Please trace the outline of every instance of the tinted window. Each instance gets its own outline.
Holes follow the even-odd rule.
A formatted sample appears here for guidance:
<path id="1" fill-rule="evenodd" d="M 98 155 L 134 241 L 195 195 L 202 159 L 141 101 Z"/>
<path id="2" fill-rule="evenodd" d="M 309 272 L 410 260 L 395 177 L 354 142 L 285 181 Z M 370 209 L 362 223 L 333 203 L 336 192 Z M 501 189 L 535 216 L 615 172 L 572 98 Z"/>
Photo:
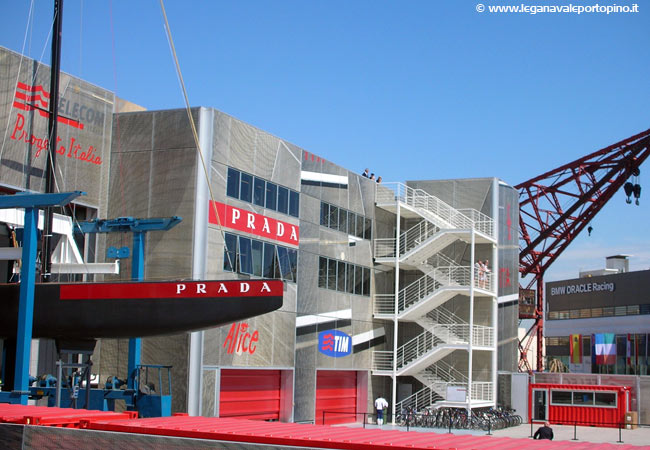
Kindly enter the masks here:
<path id="1" fill-rule="evenodd" d="M 277 211 L 282 212 L 280 213 L 288 214 L 288 189 L 284 187 L 280 186 L 278 188 L 278 196 Z"/>
<path id="2" fill-rule="evenodd" d="M 337 286 L 336 281 L 337 280 L 336 269 L 337 265 L 335 260 L 328 260 L 328 283 L 327 288 L 332 290 L 336 290 Z"/>
<path id="3" fill-rule="evenodd" d="M 291 278 L 292 280 L 297 282 L 297 259 L 298 253 L 296 250 L 290 249 L 288 251 L 291 270 Z"/>
<path id="4" fill-rule="evenodd" d="M 252 188 L 253 178 L 251 174 L 241 173 L 240 194 L 240 200 L 248 202 L 252 202 Z"/>
<path id="5" fill-rule="evenodd" d="M 370 294 L 370 270 L 367 268 L 363 268 L 363 295 L 365 296 L 369 296 Z"/>
<path id="6" fill-rule="evenodd" d="M 358 266 L 355 266 L 355 284 L 354 293 L 357 295 L 362 295 L 363 293 L 362 288 L 363 282 L 362 267 Z"/>
<path id="7" fill-rule="evenodd" d="M 263 270 L 262 271 L 263 263 L 263 242 L 255 240 L 252 240 L 252 263 L 253 275 L 258 276 L 262 276 Z"/>
<path id="8" fill-rule="evenodd" d="M 343 209 L 340 209 L 339 214 L 339 230 L 343 232 L 347 233 L 348 221 L 348 211 Z"/>
<path id="9" fill-rule="evenodd" d="M 600 406 L 616 406 L 616 393 L 603 393 L 595 392 L 595 405 Z"/>
<path id="10" fill-rule="evenodd" d="M 372 226 L 371 221 L 369 218 L 365 218 L 364 237 L 366 239 L 370 240 L 371 238 L 371 232 Z"/>
<path id="11" fill-rule="evenodd" d="M 290 191 L 289 213 L 290 215 L 295 217 L 299 217 L 299 193 L 295 191 Z"/>
<path id="12" fill-rule="evenodd" d="M 357 215 L 351 212 L 349 212 L 348 217 L 348 231 L 347 231 L 349 235 L 355 235 L 355 229 L 356 229 L 355 225 L 357 217 Z"/>
<path id="13" fill-rule="evenodd" d="M 266 208 L 273 210 L 277 210 L 277 185 L 274 184 L 267 181 L 266 186 Z"/>
<path id="14" fill-rule="evenodd" d="M 252 274 L 252 263 L 251 244 L 251 240 L 247 238 L 240 237 L 239 240 L 240 266 L 240 272 L 247 274 Z"/>
<path id="15" fill-rule="evenodd" d="M 275 246 L 271 244 L 265 243 L 264 246 L 264 272 L 263 276 L 266 278 L 278 278 L 277 261 L 275 249 Z"/>
<path id="16" fill-rule="evenodd" d="M 225 235 L 224 258 L 224 271 L 235 271 L 237 243 L 237 237 L 234 235 L 226 233 Z"/>
<path id="17" fill-rule="evenodd" d="M 259 178 L 255 177 L 254 179 L 253 198 L 253 204 L 264 207 L 265 205 L 265 181 Z"/>
<path id="18" fill-rule="evenodd" d="M 346 285 L 346 292 L 350 293 L 354 293 L 354 270 L 355 266 L 351 264 L 347 264 Z"/>
<path id="19" fill-rule="evenodd" d="M 340 291 L 345 291 L 345 275 L 346 273 L 345 268 L 346 264 L 343 262 L 339 261 L 338 263 L 337 284 L 337 290 Z"/>
<path id="20" fill-rule="evenodd" d="M 571 404 L 572 402 L 572 393 L 569 391 L 551 391 L 551 402 L 554 404 Z"/>
<path id="21" fill-rule="evenodd" d="M 335 230 L 338 230 L 339 216 L 339 208 L 335 206 L 331 205 L 330 206 L 330 210 L 329 227 Z"/>
<path id="22" fill-rule="evenodd" d="M 291 275 L 291 268 L 288 253 L 288 249 L 278 246 L 277 248 L 279 263 L 280 271 L 282 279 L 292 280 Z"/>
<path id="23" fill-rule="evenodd" d="M 593 405 L 593 392 L 573 392 L 573 404 L 578 405 Z"/>
<path id="24" fill-rule="evenodd" d="M 229 168 L 227 178 L 227 196 L 233 197 L 235 198 L 239 198 L 239 190 L 240 172 L 234 169 Z"/>
<path id="25" fill-rule="evenodd" d="M 320 221 L 320 225 L 324 226 L 328 226 L 329 224 L 329 204 L 322 202 L 321 205 Z"/>
<path id="26" fill-rule="evenodd" d="M 326 288 L 327 286 L 327 259 L 324 257 L 319 257 L 319 273 L 318 286 L 321 288 Z"/>
<path id="27" fill-rule="evenodd" d="M 364 238 L 364 219 L 362 216 L 358 216 L 356 221 L 356 225 L 355 236 L 359 238 Z"/>

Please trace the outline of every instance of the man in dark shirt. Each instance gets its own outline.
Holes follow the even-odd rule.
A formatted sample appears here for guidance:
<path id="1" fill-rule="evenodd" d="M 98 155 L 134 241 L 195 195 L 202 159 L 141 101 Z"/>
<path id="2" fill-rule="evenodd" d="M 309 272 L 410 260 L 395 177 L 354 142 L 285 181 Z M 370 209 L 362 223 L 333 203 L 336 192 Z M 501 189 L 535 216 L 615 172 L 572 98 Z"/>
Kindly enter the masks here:
<path id="1" fill-rule="evenodd" d="M 533 437 L 535 439 L 544 439 L 553 440 L 554 435 L 549 423 L 550 422 L 545 422 L 543 426 L 538 429 L 535 433 Z"/>

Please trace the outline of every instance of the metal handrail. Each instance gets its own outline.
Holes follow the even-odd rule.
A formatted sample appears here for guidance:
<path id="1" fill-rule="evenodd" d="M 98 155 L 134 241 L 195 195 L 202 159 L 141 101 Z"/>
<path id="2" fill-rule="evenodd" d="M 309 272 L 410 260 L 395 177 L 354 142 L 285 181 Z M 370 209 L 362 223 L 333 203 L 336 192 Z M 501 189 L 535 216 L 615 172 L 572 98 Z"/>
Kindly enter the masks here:
<path id="1" fill-rule="evenodd" d="M 460 371 L 450 364 L 443 360 L 439 360 L 433 365 L 428 367 L 424 372 L 429 373 L 438 378 L 446 382 L 455 383 L 467 383 L 468 379 L 468 375 Z"/>
<path id="2" fill-rule="evenodd" d="M 379 370 L 388 371 L 393 370 L 393 351 L 373 351 L 372 356 L 372 370 Z"/>
<path id="3" fill-rule="evenodd" d="M 471 389 L 471 400 L 488 401 L 493 401 L 494 397 L 494 386 L 492 382 L 472 382 Z"/>
<path id="4" fill-rule="evenodd" d="M 427 212 L 434 215 L 434 223 L 440 220 L 453 228 L 465 229 L 473 228 L 486 234 L 493 238 L 495 232 L 493 219 L 477 210 L 469 208 L 459 209 L 455 209 L 443 201 L 421 189 L 414 189 L 409 187 L 402 183 L 394 182 L 381 184 L 377 186 L 376 197 L 377 204 L 386 203 L 391 203 L 398 201 L 407 205 Z"/>
<path id="5" fill-rule="evenodd" d="M 493 347 L 495 343 L 495 339 L 494 328 L 486 326 L 478 325 L 474 325 L 473 330 L 472 345 L 474 346 Z"/>
<path id="6" fill-rule="evenodd" d="M 427 274 L 419 278 L 402 289 L 398 293 L 398 314 L 427 297 L 438 289 L 448 286 L 470 287 L 470 271 L 469 267 L 459 266 L 452 266 L 450 267 L 438 267 Z M 374 309 L 376 314 L 395 314 L 394 303 L 388 299 L 395 297 L 388 294 L 380 294 L 376 296 Z"/>

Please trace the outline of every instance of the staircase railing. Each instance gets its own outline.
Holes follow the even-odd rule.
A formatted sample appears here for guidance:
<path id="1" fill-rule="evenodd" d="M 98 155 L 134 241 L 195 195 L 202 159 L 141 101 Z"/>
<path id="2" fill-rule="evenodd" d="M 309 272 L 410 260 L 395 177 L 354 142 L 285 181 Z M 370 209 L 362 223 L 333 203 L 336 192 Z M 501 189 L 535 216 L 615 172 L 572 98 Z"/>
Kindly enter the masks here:
<path id="1" fill-rule="evenodd" d="M 419 278 L 402 289 L 398 293 L 398 314 L 429 295 L 444 286 L 453 286 L 468 287 L 470 284 L 470 271 L 469 267 L 455 266 L 450 267 L 438 267 L 431 272 Z M 389 299 L 395 297 L 389 294 L 376 295 L 374 312 L 377 314 L 394 314 L 394 304 Z"/>
<path id="2" fill-rule="evenodd" d="M 436 402 L 444 399 L 445 398 L 436 391 L 441 390 L 446 390 L 447 383 L 442 383 L 434 389 L 430 386 L 427 386 L 422 389 L 403 399 L 396 404 L 396 411 L 401 412 L 408 408 L 419 411 L 432 405 Z"/>
<path id="3" fill-rule="evenodd" d="M 372 370 L 383 371 L 389 371 L 393 370 L 393 351 L 373 351 L 372 356 Z"/>
<path id="4" fill-rule="evenodd" d="M 494 401 L 494 384 L 491 382 L 472 382 L 471 389 L 471 396 L 472 400 L 483 401 Z"/>
<path id="5" fill-rule="evenodd" d="M 468 217 L 472 220 L 474 224 L 475 230 L 483 233 L 489 236 L 494 236 L 494 221 L 490 217 L 483 213 L 474 209 L 459 209 L 458 211 Z"/>
<path id="6" fill-rule="evenodd" d="M 467 383 L 468 379 L 467 374 L 460 371 L 450 364 L 443 360 L 439 360 L 433 365 L 428 367 L 425 372 L 431 374 L 437 378 L 443 381 L 451 383 Z"/>
<path id="7" fill-rule="evenodd" d="M 485 326 L 477 325 L 473 325 L 473 332 L 472 345 L 475 346 L 489 347 L 493 347 L 495 342 L 494 328 Z"/>
<path id="8" fill-rule="evenodd" d="M 469 325 L 463 324 L 450 324 L 446 325 L 437 325 L 435 334 L 428 330 L 413 338 L 398 348 L 396 362 L 398 369 L 401 369 L 411 362 L 416 360 L 428 352 L 439 346 L 443 346 L 451 340 L 450 336 L 454 335 L 454 343 L 467 343 L 469 340 Z"/>
<path id="9" fill-rule="evenodd" d="M 400 234 L 399 257 L 418 246 L 438 232 L 440 228 L 429 222 L 422 220 L 417 224 Z M 396 255 L 396 238 L 380 238 L 374 240 L 374 252 L 375 258 L 394 258 Z"/>

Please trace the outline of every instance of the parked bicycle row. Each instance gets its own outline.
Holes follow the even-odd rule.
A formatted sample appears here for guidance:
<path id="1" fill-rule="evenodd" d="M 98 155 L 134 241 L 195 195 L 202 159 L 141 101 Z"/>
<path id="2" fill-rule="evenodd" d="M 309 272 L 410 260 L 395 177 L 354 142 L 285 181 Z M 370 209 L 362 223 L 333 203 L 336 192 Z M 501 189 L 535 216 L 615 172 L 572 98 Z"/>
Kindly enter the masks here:
<path id="1" fill-rule="evenodd" d="M 458 408 L 426 408 L 418 411 L 413 408 L 406 408 L 396 416 L 396 423 L 401 426 L 433 428 L 441 428 L 493 430 L 520 425 L 523 422 L 521 416 L 514 414 L 512 410 L 501 408 L 477 409 L 472 410 L 471 418 L 467 413 L 467 410 Z"/>

